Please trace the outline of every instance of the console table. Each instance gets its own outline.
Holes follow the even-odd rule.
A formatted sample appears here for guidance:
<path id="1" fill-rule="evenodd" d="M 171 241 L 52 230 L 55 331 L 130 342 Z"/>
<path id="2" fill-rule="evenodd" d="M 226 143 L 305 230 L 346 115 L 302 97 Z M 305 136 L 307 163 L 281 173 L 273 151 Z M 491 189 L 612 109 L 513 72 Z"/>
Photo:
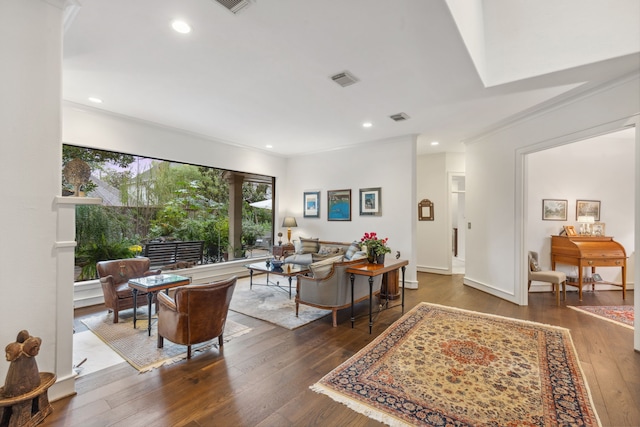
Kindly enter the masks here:
<path id="1" fill-rule="evenodd" d="M 347 268 L 345 271 L 350 274 L 351 286 L 351 326 L 354 327 L 355 318 L 354 315 L 354 287 L 355 275 L 369 276 L 370 295 L 369 306 L 369 332 L 371 335 L 373 322 L 372 317 L 373 295 L 373 284 L 375 276 L 388 274 L 392 272 L 397 272 L 400 268 L 402 272 L 402 294 L 401 301 L 402 311 L 404 314 L 405 269 L 408 264 L 407 260 L 394 259 L 392 260 L 386 260 L 384 264 L 376 264 L 370 263 L 358 264 L 352 267 Z M 389 308 L 389 298 L 386 298 L 386 307 Z"/>
<path id="2" fill-rule="evenodd" d="M 624 247 L 619 243 L 614 241 L 612 237 L 598 236 L 557 236 L 553 235 L 551 243 L 551 257 L 552 269 L 554 271 L 557 263 L 572 265 L 578 267 L 578 280 L 577 285 L 579 293 L 579 300 L 582 301 L 583 274 L 583 267 L 591 267 L 594 274 L 596 267 L 620 267 L 622 272 L 622 284 L 612 283 L 608 282 L 608 284 L 622 287 L 622 292 L 623 300 L 626 299 L 626 253 Z M 591 282 L 593 288 L 595 283 Z"/>

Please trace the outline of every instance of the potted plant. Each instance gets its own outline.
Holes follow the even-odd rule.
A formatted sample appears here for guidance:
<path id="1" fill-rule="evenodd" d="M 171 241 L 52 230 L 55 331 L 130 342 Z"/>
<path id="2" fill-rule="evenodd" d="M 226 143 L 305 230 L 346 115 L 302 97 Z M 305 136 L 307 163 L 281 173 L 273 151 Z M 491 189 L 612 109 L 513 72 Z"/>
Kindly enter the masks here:
<path id="1" fill-rule="evenodd" d="M 391 250 L 387 245 L 388 238 L 378 238 L 376 232 L 371 232 L 369 233 L 365 233 L 361 239 L 361 246 L 366 247 L 367 256 L 370 263 L 374 263 L 383 264 L 384 262 L 385 254 L 391 252 Z"/>

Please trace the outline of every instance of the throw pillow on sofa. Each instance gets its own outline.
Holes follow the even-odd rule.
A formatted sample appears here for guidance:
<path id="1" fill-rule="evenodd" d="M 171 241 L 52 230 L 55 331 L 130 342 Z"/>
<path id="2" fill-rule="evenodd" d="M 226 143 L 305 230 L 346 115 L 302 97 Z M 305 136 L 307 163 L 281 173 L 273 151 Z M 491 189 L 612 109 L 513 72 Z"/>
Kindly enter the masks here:
<path id="1" fill-rule="evenodd" d="M 341 248 L 336 246 L 326 245 L 320 244 L 319 249 L 317 253 L 322 256 L 334 254 L 337 254 L 341 252 Z"/>
<path id="2" fill-rule="evenodd" d="M 354 253 L 350 260 L 353 261 L 361 259 L 367 258 L 367 253 L 363 251 L 358 251 Z"/>
<path id="3" fill-rule="evenodd" d="M 347 250 L 344 256 L 344 258 L 348 260 L 352 260 L 353 255 L 357 252 L 360 251 L 360 245 L 357 241 L 353 241 Z"/>
<path id="4" fill-rule="evenodd" d="M 300 251 L 296 253 L 304 254 L 311 253 L 317 253 L 319 249 L 319 238 L 311 239 L 313 238 L 300 238 Z"/>
<path id="5" fill-rule="evenodd" d="M 321 261 L 316 262 L 309 265 L 309 269 L 314 279 L 322 279 L 328 276 L 332 270 L 334 263 L 343 261 L 343 255 L 339 255 L 329 258 L 325 259 Z"/>

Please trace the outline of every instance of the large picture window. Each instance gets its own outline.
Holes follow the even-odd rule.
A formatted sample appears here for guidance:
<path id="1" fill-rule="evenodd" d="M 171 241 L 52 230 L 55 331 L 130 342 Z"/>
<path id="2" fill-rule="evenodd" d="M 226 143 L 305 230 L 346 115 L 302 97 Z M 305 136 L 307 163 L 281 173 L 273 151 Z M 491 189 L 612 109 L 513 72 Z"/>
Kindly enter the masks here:
<path id="1" fill-rule="evenodd" d="M 142 254 L 148 242 L 204 241 L 202 263 L 214 263 L 261 255 L 270 250 L 273 239 L 273 226 L 272 201 L 274 178 L 245 172 L 233 171 L 69 145 L 63 145 L 62 167 L 74 159 L 81 159 L 91 167 L 90 179 L 79 188 L 63 179 L 62 195 L 98 197 L 103 200 L 102 205 L 78 205 L 76 209 L 76 249 L 77 281 L 96 278 L 95 263 L 101 260 L 125 258 Z M 242 211 L 241 221 L 230 217 L 230 212 Z"/>

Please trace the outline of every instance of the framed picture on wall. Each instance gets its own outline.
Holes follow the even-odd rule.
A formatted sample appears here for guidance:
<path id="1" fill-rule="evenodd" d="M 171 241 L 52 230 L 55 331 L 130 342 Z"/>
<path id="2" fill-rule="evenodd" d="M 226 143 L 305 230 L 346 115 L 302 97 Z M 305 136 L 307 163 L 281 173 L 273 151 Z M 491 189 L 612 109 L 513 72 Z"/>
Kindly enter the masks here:
<path id="1" fill-rule="evenodd" d="M 369 215 L 372 216 L 381 216 L 381 188 L 368 188 L 359 190 L 360 215 L 363 216 Z"/>
<path id="2" fill-rule="evenodd" d="M 332 190 L 327 192 L 328 196 L 327 213 L 328 221 L 351 221 L 351 189 L 348 190 Z"/>
<path id="3" fill-rule="evenodd" d="M 303 203 L 303 216 L 306 218 L 320 218 L 320 192 L 304 192 Z"/>
<path id="4" fill-rule="evenodd" d="M 584 216 L 593 217 L 595 221 L 600 221 L 600 206 L 601 202 L 592 200 L 576 200 L 576 221 L 579 217 Z"/>
<path id="5" fill-rule="evenodd" d="M 567 221 L 567 200 L 553 199 L 543 199 L 542 208 L 542 219 L 546 220 Z"/>

